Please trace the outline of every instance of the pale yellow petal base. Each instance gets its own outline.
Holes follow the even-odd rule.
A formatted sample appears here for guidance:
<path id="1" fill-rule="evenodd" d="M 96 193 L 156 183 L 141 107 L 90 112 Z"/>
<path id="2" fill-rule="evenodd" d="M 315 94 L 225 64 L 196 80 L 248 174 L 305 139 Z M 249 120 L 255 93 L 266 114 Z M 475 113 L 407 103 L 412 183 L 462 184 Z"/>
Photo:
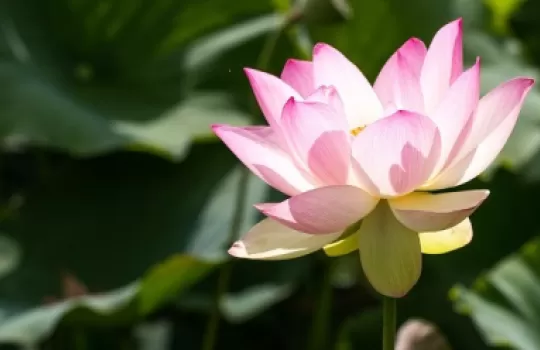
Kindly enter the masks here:
<path id="1" fill-rule="evenodd" d="M 345 255 L 350 253 L 358 249 L 358 230 L 360 229 L 361 221 L 359 221 L 346 229 L 340 239 L 332 243 L 325 245 L 323 248 L 327 256 L 331 257 L 335 257 Z"/>
<path id="2" fill-rule="evenodd" d="M 467 218 L 457 225 L 451 228 L 445 230 L 433 232 L 425 232 L 419 233 L 422 253 L 427 254 L 443 254 L 460 248 L 468 244 L 472 239 L 473 234 L 472 227 L 470 220 Z"/>

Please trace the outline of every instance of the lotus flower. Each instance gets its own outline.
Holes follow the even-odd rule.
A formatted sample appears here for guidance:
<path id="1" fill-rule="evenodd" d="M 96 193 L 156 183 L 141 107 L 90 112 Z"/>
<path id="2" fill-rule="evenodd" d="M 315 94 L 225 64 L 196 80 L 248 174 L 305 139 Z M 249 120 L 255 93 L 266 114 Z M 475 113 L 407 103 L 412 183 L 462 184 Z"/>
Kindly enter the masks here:
<path id="1" fill-rule="evenodd" d="M 373 287 L 382 294 L 393 297 L 404 296 L 418 280 L 421 270 L 421 255 L 446 253 L 466 245 L 473 238 L 469 217 L 488 196 L 488 190 L 474 190 L 433 194 L 428 191 L 447 189 L 467 182 L 482 172 L 501 151 L 515 124 L 524 99 L 534 82 L 528 78 L 515 78 L 500 85 L 480 99 L 479 92 L 480 60 L 463 72 L 461 20 L 456 20 L 439 29 L 427 50 L 422 41 L 413 37 L 397 50 L 385 64 L 372 87 L 357 67 L 334 48 L 323 43 L 314 47 L 312 61 L 288 60 L 280 78 L 252 69 L 245 69 L 259 105 L 269 125 L 240 127 L 214 124 L 213 131 L 251 171 L 271 186 L 291 197 L 283 202 L 257 204 L 256 208 L 267 216 L 231 247 L 228 253 L 239 258 L 270 260 L 291 259 L 323 249 L 331 256 L 346 254 L 358 249 L 363 270 Z"/>

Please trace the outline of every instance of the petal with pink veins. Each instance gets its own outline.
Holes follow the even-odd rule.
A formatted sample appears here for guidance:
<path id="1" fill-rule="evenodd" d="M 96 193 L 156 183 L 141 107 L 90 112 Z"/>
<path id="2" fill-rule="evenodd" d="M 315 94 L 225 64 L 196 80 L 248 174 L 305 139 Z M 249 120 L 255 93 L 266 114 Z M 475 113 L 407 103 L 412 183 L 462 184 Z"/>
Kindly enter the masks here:
<path id="1" fill-rule="evenodd" d="M 411 192 L 426 181 L 431 174 L 439 158 L 440 148 L 440 134 L 435 124 L 427 116 L 405 111 L 399 111 L 370 125 L 353 140 L 352 149 L 353 155 L 361 171 L 365 173 L 376 187 L 380 195 L 384 197 L 391 197 L 405 194 Z"/>
<path id="2" fill-rule="evenodd" d="M 289 98 L 294 97 L 295 99 L 302 100 L 302 96 L 286 83 L 280 79 L 270 74 L 250 68 L 245 68 L 244 70 L 248 78 L 259 106 L 269 125 L 273 127 L 277 133 L 279 130 L 280 120 L 283 107 Z"/>
<path id="3" fill-rule="evenodd" d="M 261 212 L 275 220 L 295 230 L 312 234 L 326 234 L 345 230 L 349 226 L 361 219 L 366 215 L 373 210 L 378 200 L 365 192 L 361 189 L 353 186 L 342 185 L 340 186 L 329 186 L 319 188 L 299 194 L 280 203 L 263 203 L 256 206 Z"/>
<path id="4" fill-rule="evenodd" d="M 255 126 L 247 127 L 236 127 L 225 125 L 213 125 L 212 127 L 215 133 L 240 160 L 255 174 L 271 186 L 282 192 L 291 196 L 314 188 L 314 186 L 295 165 L 293 161 L 278 145 L 275 139 L 275 134 L 270 127 Z"/>
<path id="5" fill-rule="evenodd" d="M 473 232 L 471 223 L 468 217 L 453 227 L 441 231 L 423 232 L 419 233 L 422 253 L 427 254 L 443 254 L 460 248 L 468 244 L 472 240 Z"/>
<path id="6" fill-rule="evenodd" d="M 421 68 L 426 50 L 423 42 L 416 38 L 412 38 L 405 43 L 385 64 L 375 82 L 374 89 L 385 110 L 392 108 L 401 109 L 422 113 L 424 109 L 423 104 L 423 97 L 419 81 Z"/>
<path id="7" fill-rule="evenodd" d="M 467 191 L 434 194 L 423 192 L 417 192 L 401 197 L 389 200 L 390 207 L 398 220 L 407 227 L 417 232 L 427 232 L 444 230 L 455 226 L 473 213 L 489 194 L 488 190 L 473 190 Z"/>
<path id="8" fill-rule="evenodd" d="M 234 243 L 228 252 L 233 256 L 240 258 L 259 260 L 285 260 L 303 256 L 318 250 L 338 238 L 343 233 L 339 232 L 322 235 L 314 235 L 308 234 L 294 230 L 270 218 L 266 218 L 257 224 L 240 240 Z"/>
<path id="9" fill-rule="evenodd" d="M 350 127 L 353 128 L 366 125 L 382 117 L 383 110 L 380 102 L 369 82 L 355 65 L 348 60 L 344 55 L 329 45 L 320 43 L 314 46 L 313 55 L 313 65 L 315 86 L 319 86 L 323 85 L 335 87 L 342 99 L 349 122 Z"/>
<path id="10" fill-rule="evenodd" d="M 320 183 L 326 185 L 341 185 L 347 182 L 350 166 L 350 137 L 345 116 L 337 112 L 331 105 L 317 102 L 300 102 L 290 99 L 286 104 L 283 110 L 282 122 L 284 138 L 289 145 L 289 149 L 297 156 L 299 161 L 307 167 L 315 177 L 319 179 Z"/>
<path id="11" fill-rule="evenodd" d="M 313 74 L 313 66 L 312 62 L 303 60 L 289 59 L 286 63 L 283 70 L 281 74 L 281 79 L 293 88 L 305 98 L 311 94 L 315 89 L 314 79 Z"/>
<path id="12" fill-rule="evenodd" d="M 516 78 L 500 85 L 481 99 L 473 118 L 470 132 L 456 160 L 422 189 L 432 190 L 448 188 L 460 185 L 469 181 L 477 176 L 486 169 L 497 156 L 503 148 L 515 125 L 524 100 L 534 83 L 533 79 L 525 78 Z"/>
<path id="13" fill-rule="evenodd" d="M 457 155 L 471 128 L 471 119 L 479 100 L 480 81 L 479 77 L 480 73 L 480 64 L 478 59 L 476 64 L 460 76 L 451 87 L 434 113 L 430 116 L 437 126 L 441 134 L 441 139 L 442 145 L 440 158 L 433 175 L 436 175 L 446 165 L 452 162 Z"/>
<path id="14" fill-rule="evenodd" d="M 534 80 L 529 78 L 516 78 L 503 83 L 491 91 L 481 99 L 475 112 L 472 119 L 471 129 L 464 144 L 463 144 L 457 157 L 459 159 L 469 153 L 485 140 L 502 123 L 508 118 L 513 119 L 512 128 L 516 120 L 524 100 L 526 96 L 534 84 Z"/>
<path id="15" fill-rule="evenodd" d="M 462 48 L 462 20 L 458 19 L 444 26 L 437 32 L 432 41 L 427 52 L 422 69 L 420 80 L 424 97 L 426 112 L 428 115 L 433 112 L 442 99 L 448 89 L 454 81 L 462 72 L 463 67 Z"/>

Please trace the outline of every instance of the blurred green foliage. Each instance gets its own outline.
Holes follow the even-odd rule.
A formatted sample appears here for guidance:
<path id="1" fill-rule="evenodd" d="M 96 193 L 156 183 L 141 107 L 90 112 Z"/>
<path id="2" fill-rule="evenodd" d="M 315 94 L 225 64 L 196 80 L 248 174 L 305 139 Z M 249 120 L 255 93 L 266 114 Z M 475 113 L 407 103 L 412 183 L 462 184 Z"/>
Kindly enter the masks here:
<path id="1" fill-rule="evenodd" d="M 484 92 L 513 75 L 537 75 L 540 64 L 538 3 L 531 0 L 411 0 L 305 0 L 292 3 L 288 0 L 10 0 L 0 3 L 0 136 L 2 147 L 0 167 L 0 343 L 31 349 L 140 349 L 200 349 L 215 324 L 218 349 L 379 349 L 380 302 L 362 275 L 356 255 L 330 259 L 317 254 L 288 262 L 231 261 L 226 253 L 229 243 L 259 219 L 251 204 L 281 197 L 245 171 L 210 131 L 210 123 L 248 124 L 261 119 L 242 69 L 255 66 L 277 74 L 288 57 L 308 58 L 313 43 L 323 40 L 343 51 L 372 81 L 389 55 L 411 35 L 428 41 L 441 25 L 461 15 L 465 21 L 465 60 L 483 59 L 482 88 Z M 416 316 L 436 323 L 455 349 L 487 349 L 494 340 L 485 334 L 504 324 L 505 342 L 520 349 L 537 349 L 538 288 L 533 279 L 520 275 L 529 265 L 514 257 L 488 274 L 517 291 L 506 299 L 460 287 L 460 302 L 467 305 L 481 332 L 474 327 L 472 319 L 454 312 L 448 293 L 454 285 L 470 285 L 482 273 L 540 233 L 535 204 L 540 192 L 540 91 L 534 90 L 527 100 L 519 124 L 497 163 L 480 179 L 466 186 L 472 188 L 489 187 L 493 194 L 474 216 L 475 240 L 462 250 L 443 256 L 426 256 L 421 281 L 411 294 L 398 302 L 400 322 Z M 266 64 L 260 52 L 273 53 Z M 534 249 L 531 262 L 540 259 L 540 252 Z"/>

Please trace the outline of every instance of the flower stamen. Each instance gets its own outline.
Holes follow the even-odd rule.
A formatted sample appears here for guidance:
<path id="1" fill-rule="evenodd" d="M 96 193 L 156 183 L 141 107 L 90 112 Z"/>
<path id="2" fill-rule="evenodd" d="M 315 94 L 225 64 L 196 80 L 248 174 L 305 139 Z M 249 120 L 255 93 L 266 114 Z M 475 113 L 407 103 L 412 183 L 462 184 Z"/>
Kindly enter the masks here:
<path id="1" fill-rule="evenodd" d="M 358 126 L 360 127 L 353 128 L 350 132 L 353 136 L 356 136 L 365 129 L 366 126 Z"/>

